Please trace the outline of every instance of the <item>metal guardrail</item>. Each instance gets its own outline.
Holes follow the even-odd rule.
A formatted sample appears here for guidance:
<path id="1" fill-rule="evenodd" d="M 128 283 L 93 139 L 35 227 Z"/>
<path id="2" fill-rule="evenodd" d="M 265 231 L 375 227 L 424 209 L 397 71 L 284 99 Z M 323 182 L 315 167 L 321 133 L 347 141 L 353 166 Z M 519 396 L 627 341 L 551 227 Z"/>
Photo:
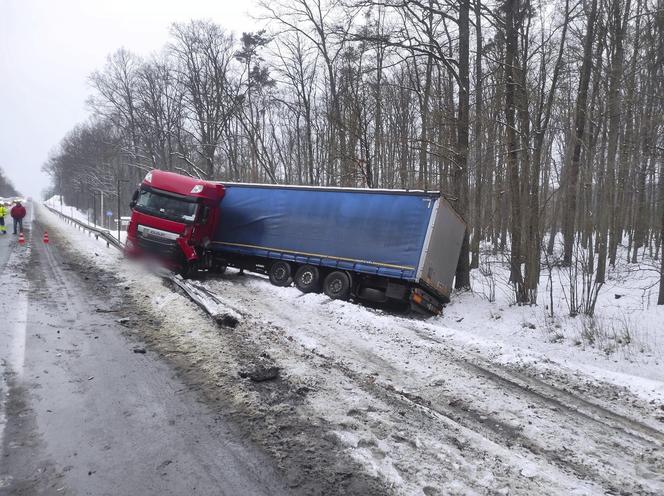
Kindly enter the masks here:
<path id="1" fill-rule="evenodd" d="M 242 315 L 237 312 L 221 301 L 217 296 L 210 293 L 207 289 L 185 280 L 169 271 L 155 274 L 173 283 L 175 287 L 179 287 L 182 292 L 210 316 L 219 326 L 228 327 L 235 327 L 242 319 Z M 63 220 L 91 233 L 98 239 L 100 237 L 106 241 L 107 247 L 111 245 L 120 250 L 123 250 L 124 246 L 119 240 L 111 235 L 107 230 L 93 226 L 65 214 L 45 204 L 44 205 L 47 209 L 56 214 Z"/>
<path id="2" fill-rule="evenodd" d="M 123 250 L 124 246 L 118 239 L 113 236 L 105 229 L 90 225 L 67 215 L 53 208 L 48 205 L 44 204 L 47 209 L 56 214 L 67 222 L 77 226 L 83 230 L 86 230 L 95 235 L 96 240 L 100 237 L 106 241 L 108 247 L 112 245 L 119 250 Z"/>

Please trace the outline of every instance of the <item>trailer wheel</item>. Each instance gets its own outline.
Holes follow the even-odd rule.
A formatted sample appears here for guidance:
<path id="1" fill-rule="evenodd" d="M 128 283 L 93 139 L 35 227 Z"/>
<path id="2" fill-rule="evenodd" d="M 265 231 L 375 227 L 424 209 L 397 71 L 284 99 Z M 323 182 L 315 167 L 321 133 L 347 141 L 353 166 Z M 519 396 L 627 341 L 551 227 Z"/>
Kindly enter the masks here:
<path id="1" fill-rule="evenodd" d="M 292 281 L 292 272 L 291 265 L 287 262 L 281 261 L 277 261 L 270 266 L 269 273 L 269 279 L 272 284 L 276 286 L 284 287 L 290 285 Z"/>
<path id="2" fill-rule="evenodd" d="M 216 262 L 212 264 L 212 272 L 216 274 L 221 275 L 225 274 L 225 273 L 227 269 L 227 264 L 223 263 Z"/>
<path id="3" fill-rule="evenodd" d="M 317 267 L 310 265 L 304 265 L 299 267 L 295 274 L 294 281 L 296 287 L 304 293 L 315 292 L 319 290 L 320 284 L 320 273 Z"/>
<path id="4" fill-rule="evenodd" d="M 351 291 L 351 282 L 349 277 L 345 272 L 337 271 L 333 271 L 324 279 L 324 291 L 327 296 L 333 299 L 344 300 L 344 301 L 349 299 Z"/>

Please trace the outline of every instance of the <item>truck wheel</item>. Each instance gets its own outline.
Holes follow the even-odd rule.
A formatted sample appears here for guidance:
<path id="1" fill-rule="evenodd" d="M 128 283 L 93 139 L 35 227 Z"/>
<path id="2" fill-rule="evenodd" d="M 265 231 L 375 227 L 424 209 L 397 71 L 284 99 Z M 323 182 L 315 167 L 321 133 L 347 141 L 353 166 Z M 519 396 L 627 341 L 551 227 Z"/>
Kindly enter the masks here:
<path id="1" fill-rule="evenodd" d="M 337 271 L 333 271 L 324 279 L 324 291 L 327 296 L 333 299 L 348 300 L 350 296 L 351 284 L 349 276 L 345 272 Z"/>
<path id="2" fill-rule="evenodd" d="M 193 278 L 197 275 L 198 271 L 198 266 L 194 263 L 184 262 L 180 268 L 179 273 L 183 279 L 189 279 Z"/>
<path id="3" fill-rule="evenodd" d="M 304 293 L 315 292 L 319 290 L 320 284 L 320 273 L 317 267 L 310 265 L 304 265 L 299 267 L 295 274 L 294 281 L 296 287 Z"/>
<path id="4" fill-rule="evenodd" d="M 289 286 L 292 281 L 292 275 L 291 265 L 287 262 L 281 261 L 277 261 L 270 266 L 269 273 L 269 277 L 270 281 L 273 285 L 282 287 Z"/>

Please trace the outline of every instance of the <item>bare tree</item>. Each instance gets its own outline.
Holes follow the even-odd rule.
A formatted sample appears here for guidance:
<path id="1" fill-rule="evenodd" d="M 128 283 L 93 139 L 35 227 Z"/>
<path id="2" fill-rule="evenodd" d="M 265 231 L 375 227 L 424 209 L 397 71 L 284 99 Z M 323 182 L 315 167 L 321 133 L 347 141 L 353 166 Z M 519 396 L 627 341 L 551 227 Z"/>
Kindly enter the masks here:
<path id="1" fill-rule="evenodd" d="M 342 5 L 340 0 L 295 0 L 287 2 L 280 1 L 262 2 L 268 18 L 280 23 L 286 31 L 296 32 L 308 40 L 316 48 L 327 71 L 327 85 L 330 101 L 329 121 L 331 125 L 332 136 L 329 154 L 332 160 L 340 165 L 339 176 L 341 185 L 352 185 L 352 167 L 347 151 L 347 132 L 342 118 L 341 103 L 338 86 L 337 65 L 340 56 L 347 44 L 350 31 L 349 27 L 353 21 L 354 15 L 345 15 L 344 11 L 337 8 Z M 336 178 L 328 177 L 332 184 L 336 183 Z"/>
<path id="2" fill-rule="evenodd" d="M 216 24 L 206 21 L 192 21 L 185 24 L 174 24 L 171 30 L 173 39 L 168 48 L 177 62 L 175 70 L 184 89 L 183 105 L 186 112 L 185 116 L 190 123 L 190 132 L 198 146 L 197 150 L 203 160 L 199 167 L 196 162 L 189 160 L 190 165 L 203 176 L 210 178 L 215 176 L 215 157 L 220 140 L 231 119 L 238 111 L 240 102 L 238 96 L 238 86 L 231 71 L 231 66 L 235 52 L 233 37 L 225 32 Z"/>
<path id="3" fill-rule="evenodd" d="M 180 162 L 177 157 L 189 155 L 190 151 L 184 150 L 183 133 L 183 89 L 167 60 L 154 60 L 142 65 L 138 71 L 138 99 L 139 115 L 137 120 L 141 138 L 151 165 L 156 168 L 163 168 L 167 170 L 174 170 Z"/>
<path id="4" fill-rule="evenodd" d="M 505 0 L 505 101 L 506 130 L 507 148 L 507 172 L 510 195 L 511 213 L 510 229 L 511 233 L 510 282 L 514 285 L 517 301 L 521 303 L 527 301 L 521 267 L 522 201 L 519 171 L 519 145 L 516 124 L 516 114 L 517 108 L 515 90 L 518 81 L 517 70 L 517 56 L 520 12 L 519 7 L 519 0 Z"/>

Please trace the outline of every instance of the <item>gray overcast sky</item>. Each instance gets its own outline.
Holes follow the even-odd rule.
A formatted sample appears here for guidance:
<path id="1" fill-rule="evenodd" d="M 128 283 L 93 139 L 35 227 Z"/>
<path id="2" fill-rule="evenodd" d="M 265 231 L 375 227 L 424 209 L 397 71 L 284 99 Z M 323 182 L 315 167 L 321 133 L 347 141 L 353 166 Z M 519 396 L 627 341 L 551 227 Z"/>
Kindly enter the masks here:
<path id="1" fill-rule="evenodd" d="M 254 4 L 253 0 L 0 0 L 0 165 L 22 194 L 38 196 L 49 183 L 49 178 L 40 171 L 50 152 L 73 126 L 87 118 L 86 99 L 90 93 L 88 77 L 91 72 L 102 67 L 108 54 L 123 46 L 137 54 L 144 55 L 160 50 L 167 40 L 169 25 L 174 22 L 200 18 L 212 20 L 239 35 L 243 31 L 255 31 L 255 23 L 248 15 Z"/>

